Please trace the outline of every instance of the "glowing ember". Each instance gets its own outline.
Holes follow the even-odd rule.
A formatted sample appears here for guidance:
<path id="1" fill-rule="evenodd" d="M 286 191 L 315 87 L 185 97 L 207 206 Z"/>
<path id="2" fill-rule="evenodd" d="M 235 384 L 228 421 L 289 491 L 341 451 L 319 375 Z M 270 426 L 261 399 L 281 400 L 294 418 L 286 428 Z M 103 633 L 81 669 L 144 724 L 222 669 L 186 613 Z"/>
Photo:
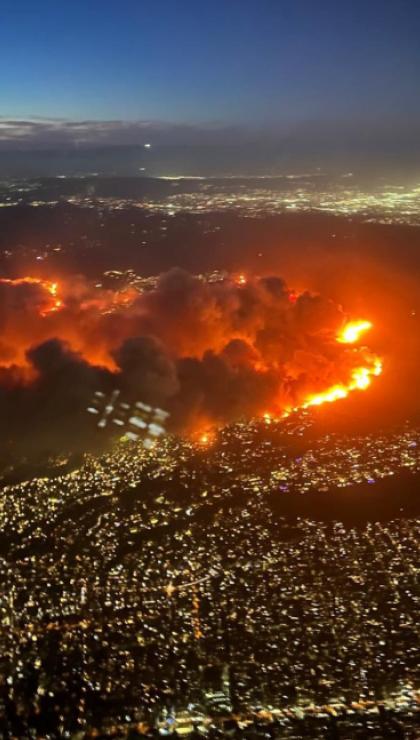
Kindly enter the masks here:
<path id="1" fill-rule="evenodd" d="M 337 341 L 341 343 L 352 344 L 358 341 L 361 335 L 372 328 L 372 322 L 365 320 L 356 321 L 347 323 L 342 329 L 339 333 L 337 337 Z"/>
<path id="2" fill-rule="evenodd" d="M 198 434 L 194 434 L 193 437 L 196 440 L 197 444 L 203 447 L 208 447 L 215 443 L 216 437 L 216 431 L 217 425 L 213 425 L 215 426 L 208 427 L 206 431 Z"/>
<path id="3" fill-rule="evenodd" d="M 50 308 L 43 312 L 43 315 L 54 312 L 58 310 L 62 307 L 62 301 L 57 297 L 58 287 L 58 283 L 54 282 L 55 283 L 41 282 L 41 284 L 50 294 L 54 299 L 54 303 Z"/>
<path id="4" fill-rule="evenodd" d="M 378 376 L 382 373 L 383 367 L 382 359 L 376 358 L 374 362 L 374 366 L 373 373 L 374 376 Z"/>

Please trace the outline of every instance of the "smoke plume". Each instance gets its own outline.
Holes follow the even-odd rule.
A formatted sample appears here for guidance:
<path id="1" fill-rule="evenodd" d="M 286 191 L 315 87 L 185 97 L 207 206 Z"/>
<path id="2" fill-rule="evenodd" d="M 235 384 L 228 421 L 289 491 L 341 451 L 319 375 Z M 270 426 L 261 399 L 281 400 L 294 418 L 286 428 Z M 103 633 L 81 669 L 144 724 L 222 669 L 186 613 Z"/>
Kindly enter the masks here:
<path id="1" fill-rule="evenodd" d="M 0 434 L 4 447 L 14 446 L 23 451 L 39 448 L 55 450 L 88 446 L 91 432 L 85 410 L 94 391 L 118 388 L 127 401 L 142 400 L 170 411 L 172 430 L 191 433 L 206 425 L 216 425 L 270 411 L 276 414 L 300 405 L 330 387 L 347 383 L 355 369 L 373 359 L 366 348 L 338 344 L 336 337 L 346 318 L 341 307 L 321 295 L 305 292 L 295 295 L 278 276 L 209 283 L 178 268 L 161 275 L 154 289 L 140 294 L 132 289 L 116 292 L 88 285 L 81 277 L 69 276 L 56 282 L 33 278 L 0 279 L 0 402 L 2 408 Z"/>

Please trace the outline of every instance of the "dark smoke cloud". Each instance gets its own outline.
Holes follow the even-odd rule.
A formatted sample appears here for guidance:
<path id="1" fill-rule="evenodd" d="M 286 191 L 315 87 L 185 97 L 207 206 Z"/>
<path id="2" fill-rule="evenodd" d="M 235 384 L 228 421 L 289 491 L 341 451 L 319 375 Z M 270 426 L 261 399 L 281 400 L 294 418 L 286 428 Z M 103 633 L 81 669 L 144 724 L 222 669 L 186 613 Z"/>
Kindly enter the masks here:
<path id="1" fill-rule="evenodd" d="M 153 337 L 134 337 L 126 340 L 113 354 L 120 373 L 120 387 L 131 398 L 142 399 L 148 403 L 157 404 L 162 402 L 175 395 L 179 389 L 176 364 L 168 357 L 162 344 Z"/>
<path id="2" fill-rule="evenodd" d="M 225 423 L 239 418 L 252 416 L 271 406 L 273 398 L 278 391 L 279 381 L 277 373 L 273 370 L 257 373 L 249 363 L 237 363 L 228 352 L 218 355 L 210 351 L 205 353 L 201 360 L 190 358 L 180 359 L 178 366 L 181 390 L 176 400 L 175 407 L 176 421 L 194 427 L 195 422 L 210 423 Z"/>
<path id="3" fill-rule="evenodd" d="M 28 351 L 27 359 L 36 376 L 29 384 L 16 366 L 1 370 L 0 379 L 0 403 L 2 411 L 0 418 L 0 438 L 6 450 L 10 449 L 22 454 L 30 454 L 42 451 L 81 450 L 90 443 L 90 432 L 86 424 L 85 408 L 95 389 L 100 385 L 105 386 L 111 379 L 108 372 L 102 368 L 92 366 L 58 339 L 52 339 Z"/>
<path id="4" fill-rule="evenodd" d="M 40 313 L 48 306 L 48 299 L 42 286 L 36 283 L 26 282 L 14 284 L 7 282 L 0 282 L 0 331 L 3 330 L 6 320 L 13 314 L 15 320 L 24 319 L 26 314 L 34 311 Z"/>
<path id="5" fill-rule="evenodd" d="M 170 410 L 172 429 L 190 431 L 203 424 L 218 424 L 299 403 L 307 393 L 322 390 L 334 383 L 346 380 L 355 364 L 360 364 L 354 351 L 337 344 L 334 337 L 344 318 L 341 308 L 322 296 L 305 292 L 295 299 L 282 279 L 275 276 L 249 280 L 244 286 L 232 281 L 209 284 L 179 269 L 174 269 L 161 276 L 155 291 L 134 296 L 128 305 L 120 306 L 112 294 L 91 289 L 80 279 L 65 279 L 59 290 L 64 303 L 60 310 L 45 314 L 49 304 L 42 286 L 21 284 L 1 286 L 0 319 L 3 335 L 0 351 L 0 400 L 2 408 L 0 438 L 6 445 L 14 445 L 22 451 L 40 448 L 56 450 L 87 447 L 92 441 L 92 428 L 86 408 L 95 390 L 121 389 L 124 398 L 158 405 Z"/>

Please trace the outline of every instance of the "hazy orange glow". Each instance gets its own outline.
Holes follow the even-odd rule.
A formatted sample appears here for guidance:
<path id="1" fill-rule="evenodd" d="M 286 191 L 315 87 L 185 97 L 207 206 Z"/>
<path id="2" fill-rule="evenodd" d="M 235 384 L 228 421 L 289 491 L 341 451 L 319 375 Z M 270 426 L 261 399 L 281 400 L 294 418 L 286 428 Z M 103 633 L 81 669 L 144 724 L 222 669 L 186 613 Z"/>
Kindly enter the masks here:
<path id="1" fill-rule="evenodd" d="M 364 320 L 360 320 L 347 323 L 340 331 L 337 337 L 337 341 L 341 343 L 350 344 L 356 343 L 358 341 L 362 334 L 371 329 L 373 325 L 370 321 Z"/>
<path id="2" fill-rule="evenodd" d="M 38 285 L 44 289 L 51 297 L 51 305 L 40 312 L 40 316 L 45 316 L 52 312 L 59 310 L 62 306 L 62 301 L 58 296 L 58 291 L 59 287 L 57 282 L 45 281 L 39 278 L 35 278 L 30 276 L 25 276 L 21 278 L 13 279 L 0 278 L 0 283 L 7 285 L 15 286 L 29 284 Z"/>
<path id="3" fill-rule="evenodd" d="M 217 426 L 210 421 L 206 421 L 206 426 L 203 430 L 203 426 L 191 430 L 190 433 L 191 439 L 194 440 L 197 445 L 204 448 L 210 446 L 215 443 L 216 437 L 216 430 Z"/>
<path id="4" fill-rule="evenodd" d="M 33 297 L 29 298 L 33 305 L 30 314 L 23 320 L 19 312 L 9 311 L 9 321 L 3 327 L 2 340 L 13 347 L 13 356 L 0 359 L 0 367 L 8 367 L 15 365 L 21 368 L 29 382 L 33 379 L 33 374 L 28 364 L 26 353 L 31 347 L 55 337 L 67 342 L 73 350 L 80 353 L 90 364 L 103 366 L 112 371 L 116 368 L 106 342 L 97 341 L 92 342 L 72 315 L 67 311 L 66 298 L 69 294 L 74 302 L 74 296 L 78 297 L 77 303 L 80 316 L 100 316 L 112 311 L 121 306 L 125 307 L 134 297 L 133 292 L 125 296 L 109 291 L 99 291 L 87 296 L 77 294 L 77 286 L 75 292 L 73 283 L 59 282 L 55 279 L 44 279 L 28 275 L 13 279 L 0 277 L 0 285 L 15 287 L 31 286 L 38 290 L 35 301 Z"/>

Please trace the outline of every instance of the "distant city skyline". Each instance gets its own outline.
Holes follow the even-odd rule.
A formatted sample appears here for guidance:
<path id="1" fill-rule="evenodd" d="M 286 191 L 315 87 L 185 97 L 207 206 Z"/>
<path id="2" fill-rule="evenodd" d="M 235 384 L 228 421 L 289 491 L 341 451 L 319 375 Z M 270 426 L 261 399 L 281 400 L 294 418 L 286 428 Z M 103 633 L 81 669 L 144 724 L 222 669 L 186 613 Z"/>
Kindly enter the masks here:
<path id="1" fill-rule="evenodd" d="M 342 5 L 331 0 L 298 0 L 294 2 L 237 0 L 196 4 L 192 0 L 112 3 L 95 1 L 60 4 L 47 0 L 36 6 L 29 0 L 16 4 L 6 1 L 0 31 L 0 62 L 2 66 L 0 121 L 0 148 L 71 146 L 156 143 L 161 144 L 228 144 L 251 141 L 295 139 L 309 144 L 331 139 L 333 145 L 341 146 L 380 138 L 384 147 L 405 148 L 416 142 L 420 128 L 420 98 L 417 91 L 420 66 L 420 7 L 409 0 L 373 0 Z"/>

